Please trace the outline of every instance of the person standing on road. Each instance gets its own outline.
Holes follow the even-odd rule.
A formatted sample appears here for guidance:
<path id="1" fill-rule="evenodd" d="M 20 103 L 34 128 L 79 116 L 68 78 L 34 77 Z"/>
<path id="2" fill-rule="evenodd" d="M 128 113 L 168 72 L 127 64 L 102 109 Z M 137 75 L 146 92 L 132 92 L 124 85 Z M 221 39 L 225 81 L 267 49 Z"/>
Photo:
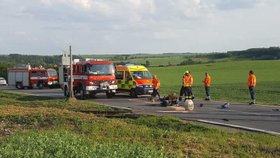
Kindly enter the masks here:
<path id="1" fill-rule="evenodd" d="M 190 88 L 190 93 L 191 99 L 194 99 L 194 95 L 192 89 L 192 85 Z M 193 83 L 193 77 L 191 73 L 191 71 L 189 71 L 189 75 L 191 76 L 192 80 Z"/>
<path id="2" fill-rule="evenodd" d="M 193 83 L 193 78 L 189 71 L 186 71 L 185 74 L 183 81 L 184 91 L 185 89 L 185 94 L 187 98 L 185 99 L 193 99 L 192 87 Z M 180 97 L 182 96 L 180 93 Z"/>
<path id="3" fill-rule="evenodd" d="M 182 100 L 182 96 L 186 96 L 186 91 L 184 85 L 184 79 L 186 75 L 186 74 L 185 72 L 182 78 L 182 85 L 180 91 L 180 95 L 179 100 L 181 101 Z"/>
<path id="4" fill-rule="evenodd" d="M 210 100 L 211 99 L 210 95 L 210 91 L 211 79 L 211 75 L 210 77 L 209 73 L 205 72 L 204 86 L 205 86 L 206 97 L 205 100 Z"/>
<path id="5" fill-rule="evenodd" d="M 247 80 L 247 85 L 248 85 L 251 98 L 252 101 L 249 103 L 251 105 L 256 103 L 255 92 L 256 80 L 256 76 L 255 76 L 253 71 L 251 69 L 249 72 L 248 82 Z"/>
<path id="6" fill-rule="evenodd" d="M 152 97 L 156 97 L 158 94 L 159 99 L 160 97 L 159 91 L 160 85 L 160 79 L 156 77 L 158 76 L 154 75 L 153 76 L 153 81 L 152 79 L 153 88 Z"/>

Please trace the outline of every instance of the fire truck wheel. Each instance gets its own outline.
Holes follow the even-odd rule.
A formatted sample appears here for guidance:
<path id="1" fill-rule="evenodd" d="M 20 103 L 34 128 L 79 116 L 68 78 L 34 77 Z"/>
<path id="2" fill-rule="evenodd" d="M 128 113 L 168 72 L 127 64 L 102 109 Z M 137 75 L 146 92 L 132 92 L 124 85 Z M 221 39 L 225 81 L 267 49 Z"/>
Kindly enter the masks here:
<path id="1" fill-rule="evenodd" d="M 80 87 L 80 98 L 84 100 L 85 98 L 86 100 L 87 96 L 86 91 L 84 87 Z"/>
<path id="2" fill-rule="evenodd" d="M 137 94 L 135 89 L 131 89 L 130 92 L 130 96 L 134 98 L 137 98 Z"/>
<path id="3" fill-rule="evenodd" d="M 42 84 L 41 82 L 37 84 L 37 87 L 40 89 L 44 88 L 43 87 L 43 82 Z"/>
<path id="4" fill-rule="evenodd" d="M 17 82 L 16 84 L 16 88 L 19 89 L 23 89 L 24 88 L 21 82 Z"/>
<path id="5" fill-rule="evenodd" d="M 112 98 L 113 97 L 115 93 L 111 92 L 106 92 L 107 99 L 108 98 Z"/>
<path id="6" fill-rule="evenodd" d="M 96 93 L 92 92 L 88 95 L 90 95 L 90 98 L 94 98 L 96 95 Z"/>

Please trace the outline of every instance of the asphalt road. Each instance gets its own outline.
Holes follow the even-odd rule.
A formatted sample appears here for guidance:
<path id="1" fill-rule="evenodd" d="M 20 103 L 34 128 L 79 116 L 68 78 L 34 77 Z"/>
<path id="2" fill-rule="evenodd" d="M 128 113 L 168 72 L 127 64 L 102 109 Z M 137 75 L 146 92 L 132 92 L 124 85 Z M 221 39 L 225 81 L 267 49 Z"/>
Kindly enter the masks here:
<path id="1" fill-rule="evenodd" d="M 178 117 L 182 119 L 191 121 L 195 121 L 229 127 L 252 131 L 256 131 L 278 135 L 280 135 L 280 106 L 256 105 L 250 105 L 238 103 L 230 103 L 230 107 L 226 109 L 220 108 L 225 102 L 206 101 L 194 100 L 195 105 L 195 109 L 191 112 L 185 111 L 177 111 L 172 107 L 161 107 L 158 102 L 153 103 L 149 101 L 146 97 L 136 98 L 131 98 L 127 95 L 121 94 L 117 94 L 114 98 L 108 99 L 103 95 L 99 95 L 95 98 L 91 100 L 104 104 L 116 107 L 123 108 L 127 108 L 131 109 L 134 113 L 168 116 L 173 116 Z M 58 98 L 63 98 L 63 93 L 61 89 L 42 89 L 22 90 L 18 90 L 13 88 L 7 87 L 0 87 L 0 90 L 12 91 L 40 96 L 48 96 Z M 199 104 L 203 104 L 202 108 Z"/>

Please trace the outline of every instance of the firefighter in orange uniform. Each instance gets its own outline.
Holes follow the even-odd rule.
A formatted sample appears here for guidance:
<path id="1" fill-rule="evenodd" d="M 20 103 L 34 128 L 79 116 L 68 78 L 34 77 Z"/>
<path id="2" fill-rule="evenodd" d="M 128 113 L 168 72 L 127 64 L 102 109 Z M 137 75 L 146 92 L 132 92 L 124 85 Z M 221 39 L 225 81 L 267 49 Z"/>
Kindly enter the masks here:
<path id="1" fill-rule="evenodd" d="M 211 99 L 210 95 L 210 91 L 211 79 L 210 75 L 206 72 L 205 73 L 204 85 L 205 87 L 206 96 L 205 100 L 210 100 Z"/>
<path id="2" fill-rule="evenodd" d="M 156 77 L 158 76 L 154 75 L 153 76 L 153 81 L 152 79 L 153 88 L 152 97 L 156 97 L 158 94 L 159 99 L 160 97 L 159 91 L 160 85 L 160 79 Z"/>
<path id="3" fill-rule="evenodd" d="M 256 76 L 255 76 L 253 71 L 251 69 L 249 72 L 249 75 L 247 83 L 249 90 L 252 101 L 249 103 L 251 105 L 256 103 L 255 92 L 256 80 Z"/>
<path id="4" fill-rule="evenodd" d="M 189 71 L 187 71 L 186 70 L 185 75 L 183 79 L 183 84 L 185 92 L 187 98 L 185 99 L 193 99 L 192 87 L 193 83 L 193 78 Z"/>

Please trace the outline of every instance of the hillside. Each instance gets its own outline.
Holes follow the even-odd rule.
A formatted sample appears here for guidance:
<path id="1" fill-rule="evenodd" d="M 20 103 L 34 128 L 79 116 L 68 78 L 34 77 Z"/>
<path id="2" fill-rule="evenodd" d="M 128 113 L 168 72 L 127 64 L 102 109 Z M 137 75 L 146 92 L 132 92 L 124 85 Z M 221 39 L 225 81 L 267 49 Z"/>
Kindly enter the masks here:
<path id="1" fill-rule="evenodd" d="M 130 54 L 108 55 L 86 55 L 80 56 L 74 55 L 73 58 L 81 59 L 84 58 L 99 58 L 108 59 L 113 61 L 117 64 L 122 64 L 129 63 L 140 64 L 152 67 L 159 67 L 185 65 L 190 65 L 206 63 L 212 63 L 221 61 L 238 60 L 275 60 L 280 59 L 280 47 L 271 47 L 269 48 L 254 48 L 246 50 L 240 51 L 231 51 L 224 53 L 203 53 L 205 54 L 197 53 L 174 53 L 152 54 Z M 29 63 L 33 66 L 37 66 L 41 65 L 44 67 L 48 67 L 55 68 L 59 64 L 61 60 L 60 55 L 49 56 L 33 55 L 9 54 L 11 55 L 0 55 L 0 76 L 7 78 L 7 68 L 10 68 L 16 65 Z"/>
<path id="2" fill-rule="evenodd" d="M 205 93 L 203 82 L 204 78 L 204 73 L 207 72 L 211 75 L 212 79 L 212 84 L 210 92 L 213 100 L 220 100 L 232 102 L 242 102 L 246 103 L 249 102 L 249 96 L 247 84 L 248 73 L 250 69 L 254 70 L 257 77 L 256 95 L 257 99 L 257 103 L 272 104 L 279 105 L 280 84 L 280 80 L 278 76 L 280 76 L 280 71 L 278 71 L 280 64 L 280 60 L 263 60 L 253 61 L 246 60 L 242 61 L 230 61 L 213 63 L 193 65 L 183 66 L 157 67 L 150 68 L 150 71 L 158 76 L 161 80 L 161 90 L 162 95 L 165 95 L 174 92 L 178 94 L 181 86 L 181 80 L 183 73 L 187 70 L 191 71 L 194 78 L 193 92 L 197 99 L 204 99 Z"/>

